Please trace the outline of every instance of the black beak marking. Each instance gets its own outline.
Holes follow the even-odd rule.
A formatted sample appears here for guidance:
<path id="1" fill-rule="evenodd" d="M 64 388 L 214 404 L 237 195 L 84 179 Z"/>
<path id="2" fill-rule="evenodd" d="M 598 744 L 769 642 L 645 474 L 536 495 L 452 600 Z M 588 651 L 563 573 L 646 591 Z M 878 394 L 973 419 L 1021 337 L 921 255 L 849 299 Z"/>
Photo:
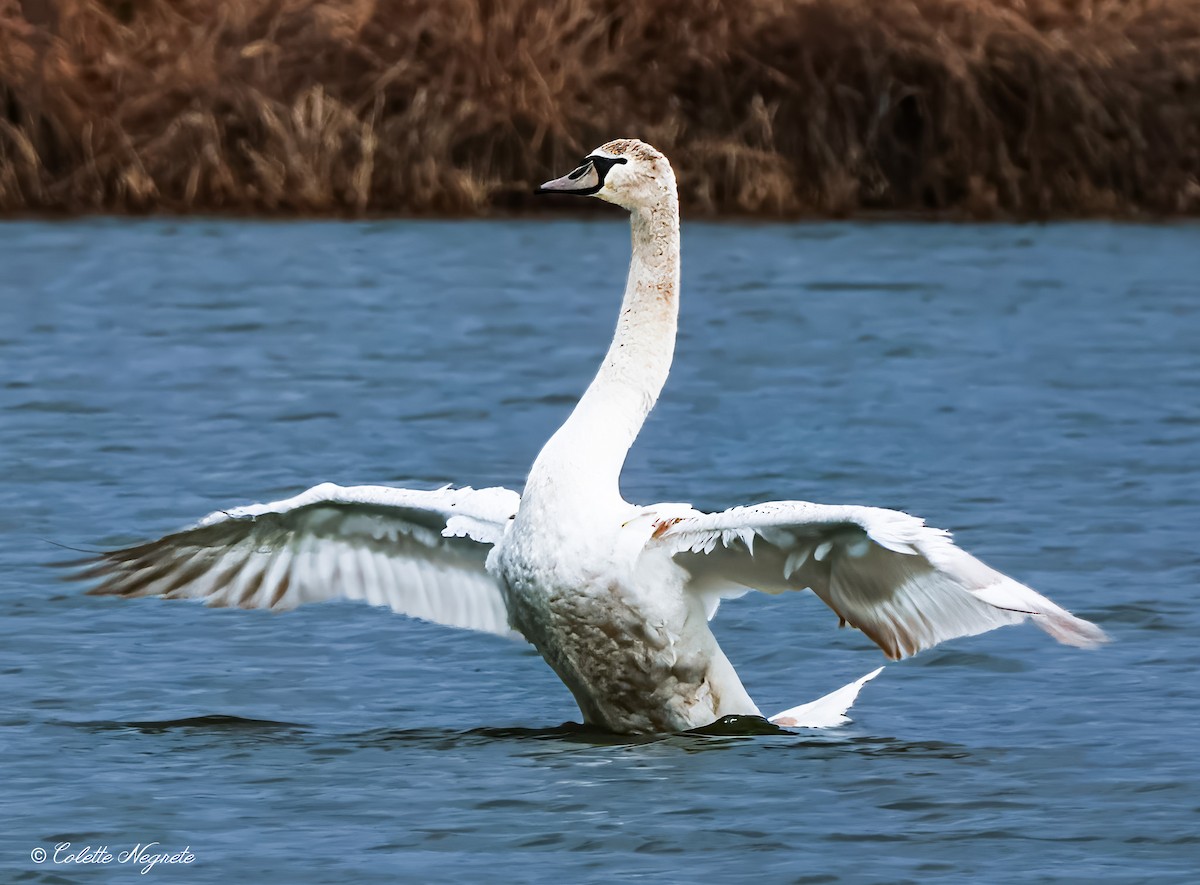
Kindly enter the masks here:
<path id="1" fill-rule="evenodd" d="M 566 176 L 570 180 L 577 180 L 585 176 L 590 169 L 594 168 L 597 176 L 597 182 L 594 186 L 575 190 L 545 189 L 540 186 L 534 189 L 534 194 L 555 193 L 584 196 L 593 195 L 603 188 L 608 171 L 615 165 L 628 163 L 627 157 L 609 157 L 594 155 L 588 155 L 583 164 Z"/>
<path id="2" fill-rule="evenodd" d="M 627 158 L 623 157 L 607 157 L 592 155 L 585 158 L 585 161 L 589 161 L 595 166 L 602 185 L 605 177 L 610 169 L 615 165 L 628 163 Z"/>

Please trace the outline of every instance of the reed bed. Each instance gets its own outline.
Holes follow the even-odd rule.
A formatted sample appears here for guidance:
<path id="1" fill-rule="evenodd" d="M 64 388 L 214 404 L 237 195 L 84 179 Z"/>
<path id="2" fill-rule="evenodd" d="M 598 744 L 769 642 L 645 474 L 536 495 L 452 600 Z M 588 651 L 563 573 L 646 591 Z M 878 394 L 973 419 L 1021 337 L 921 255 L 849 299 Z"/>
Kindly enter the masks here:
<path id="1" fill-rule="evenodd" d="M 473 214 L 529 208 L 531 184 L 571 168 L 586 149 L 616 136 L 638 136 L 668 151 L 678 171 L 684 208 L 692 213 L 763 216 L 840 215 L 876 210 L 1023 217 L 1200 214 L 1200 0 L 437 0 L 228 0 L 0 0 L 0 213 Z"/>

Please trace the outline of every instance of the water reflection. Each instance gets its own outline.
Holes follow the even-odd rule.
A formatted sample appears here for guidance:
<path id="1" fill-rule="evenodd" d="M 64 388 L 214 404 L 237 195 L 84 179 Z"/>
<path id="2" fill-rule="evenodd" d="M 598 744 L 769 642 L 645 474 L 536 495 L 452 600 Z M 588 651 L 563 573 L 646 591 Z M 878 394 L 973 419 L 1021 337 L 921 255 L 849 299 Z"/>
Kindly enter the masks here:
<path id="1" fill-rule="evenodd" d="M 339 733 L 301 724 L 218 714 L 211 714 L 174 719 L 146 721 L 54 721 L 52 725 L 89 732 L 216 739 L 222 742 L 235 737 L 242 745 L 253 744 L 258 737 L 274 746 L 282 741 L 323 754 L 339 754 L 361 749 L 401 750 L 415 748 L 442 751 L 510 744 L 534 744 L 551 753 L 579 747 L 604 748 L 632 748 L 660 744 L 688 753 L 720 751 L 759 742 L 820 755 L 850 752 L 868 756 L 906 755 L 924 758 L 961 759 L 971 755 L 965 746 L 939 741 L 910 741 L 894 738 L 847 733 L 845 729 L 813 730 L 784 730 L 759 717 L 729 716 L 704 728 L 676 734 L 622 735 L 574 722 L 543 728 L 511 727 L 486 727 L 458 730 L 433 727 L 371 729 L 363 732 Z"/>

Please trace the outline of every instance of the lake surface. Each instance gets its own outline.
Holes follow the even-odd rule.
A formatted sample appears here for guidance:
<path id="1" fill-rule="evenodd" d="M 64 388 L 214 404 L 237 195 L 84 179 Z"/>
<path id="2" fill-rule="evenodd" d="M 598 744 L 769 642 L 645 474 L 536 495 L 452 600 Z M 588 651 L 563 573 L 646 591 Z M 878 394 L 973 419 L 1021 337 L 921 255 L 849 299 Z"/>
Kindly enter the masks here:
<path id="1" fill-rule="evenodd" d="M 528 465 L 590 379 L 611 335 L 629 254 L 625 222 L 313 223 L 106 221 L 0 224 L 0 879 L 13 882 L 142 881 L 217 883 L 734 881 L 767 875 L 777 882 L 1194 882 L 1200 865 L 1200 353 L 1200 227 L 1091 224 L 1011 227 L 892 224 L 685 225 L 682 327 L 673 377 L 629 460 L 623 489 L 630 501 L 689 501 L 707 509 L 781 498 L 900 507 L 954 531 L 962 546 L 1107 629 L 1115 642 L 1093 653 L 1060 646 L 1028 624 L 955 641 L 888 668 L 863 691 L 846 728 L 798 735 L 620 739 L 558 727 L 580 717 L 568 693 L 530 647 L 340 603 L 277 616 L 150 600 L 92 598 L 42 565 L 67 555 L 41 539 L 86 547 L 127 543 L 173 530 L 218 507 L 284 497 L 318 482 L 521 487 Z M 752 695 L 770 712 L 812 699 L 885 663 L 877 649 L 810 595 L 751 595 L 723 606 L 714 627 Z M 31 851 L 65 842 L 119 854 L 141 843 L 193 854 L 194 862 L 139 873 L 127 863 L 33 863 Z"/>

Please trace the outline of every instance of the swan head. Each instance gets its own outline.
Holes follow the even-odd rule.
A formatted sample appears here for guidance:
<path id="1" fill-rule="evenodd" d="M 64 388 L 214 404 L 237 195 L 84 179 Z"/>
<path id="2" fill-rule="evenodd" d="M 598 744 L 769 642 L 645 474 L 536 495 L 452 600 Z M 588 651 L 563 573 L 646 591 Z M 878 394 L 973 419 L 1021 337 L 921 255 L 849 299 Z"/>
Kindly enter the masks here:
<path id="1" fill-rule="evenodd" d="M 675 195 L 676 183 L 673 171 L 666 157 L 653 147 L 637 139 L 618 139 L 600 146 L 587 155 L 580 166 L 563 177 L 546 182 L 536 189 L 535 193 L 559 193 L 583 196 L 594 196 L 632 211 L 640 208 L 653 206 Z"/>

